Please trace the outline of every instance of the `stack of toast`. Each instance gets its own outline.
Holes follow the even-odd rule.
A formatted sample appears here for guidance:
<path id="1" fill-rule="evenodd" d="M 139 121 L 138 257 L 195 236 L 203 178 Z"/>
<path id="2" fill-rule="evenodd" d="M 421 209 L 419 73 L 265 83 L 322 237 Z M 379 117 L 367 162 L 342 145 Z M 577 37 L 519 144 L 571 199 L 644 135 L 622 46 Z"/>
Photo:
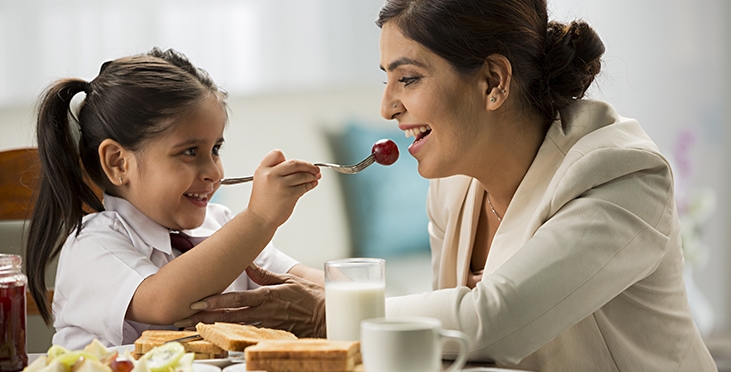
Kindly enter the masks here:
<path id="1" fill-rule="evenodd" d="M 253 346 L 248 347 L 245 351 L 247 370 L 261 370 L 269 372 L 336 372 L 352 371 L 361 361 L 360 346 L 358 341 L 335 341 L 323 339 L 300 339 L 296 340 L 279 340 L 263 341 Z"/>

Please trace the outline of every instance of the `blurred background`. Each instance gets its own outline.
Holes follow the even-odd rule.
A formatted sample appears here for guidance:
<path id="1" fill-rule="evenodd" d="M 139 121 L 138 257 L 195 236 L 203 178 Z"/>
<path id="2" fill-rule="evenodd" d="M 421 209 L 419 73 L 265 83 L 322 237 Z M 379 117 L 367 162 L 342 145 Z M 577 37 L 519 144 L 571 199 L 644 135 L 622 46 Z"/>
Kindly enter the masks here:
<path id="1" fill-rule="evenodd" d="M 154 47 L 173 48 L 186 54 L 198 66 L 208 71 L 220 86 L 229 92 L 230 122 L 222 155 L 227 176 L 249 176 L 265 154 L 276 147 L 288 156 L 315 161 L 348 161 L 365 157 L 377 138 L 397 139 L 403 156 L 393 167 L 374 167 L 349 179 L 324 169 L 320 186 L 300 200 L 291 219 L 276 233 L 274 244 L 305 264 L 321 268 L 325 260 L 350 256 L 386 256 L 389 295 L 412 293 L 430 289 L 431 284 L 424 204 L 427 182 L 418 176 L 414 160 L 408 154 L 403 134 L 378 114 L 385 75 L 379 70 L 378 29 L 374 23 L 383 0 L 116 0 L 0 0 L 0 151 L 34 145 L 34 104 L 47 84 L 63 76 L 93 80 L 103 62 L 127 55 L 143 53 Z M 614 0 L 549 0 L 550 18 L 563 21 L 585 18 L 598 32 L 606 44 L 605 66 L 588 96 L 610 101 L 621 115 L 636 118 L 674 165 L 678 206 L 683 220 L 689 294 L 697 322 L 708 341 L 731 333 L 730 218 L 731 199 L 722 191 L 731 179 L 729 143 L 731 138 L 731 2 L 724 0 Z M 246 206 L 251 185 L 223 186 L 214 200 L 238 212 Z M 19 249 L 18 224 L 1 223 L 0 228 L 0 252 Z"/>

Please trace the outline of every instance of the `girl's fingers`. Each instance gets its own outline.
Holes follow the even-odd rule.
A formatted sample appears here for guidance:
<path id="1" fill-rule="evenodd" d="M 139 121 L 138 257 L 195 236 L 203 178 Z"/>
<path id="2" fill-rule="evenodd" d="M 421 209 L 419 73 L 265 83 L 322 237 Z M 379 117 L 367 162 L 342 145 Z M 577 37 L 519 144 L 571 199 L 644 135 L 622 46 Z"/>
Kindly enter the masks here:
<path id="1" fill-rule="evenodd" d="M 291 174 L 290 175 L 284 176 L 285 184 L 289 186 L 296 186 L 305 185 L 311 183 L 316 183 L 321 178 L 321 174 L 314 175 L 310 173 L 302 172 Z"/>
<path id="2" fill-rule="evenodd" d="M 301 160 L 297 159 L 291 159 L 278 164 L 273 170 L 284 176 L 299 173 L 306 173 L 314 175 L 320 175 L 320 168 L 316 166 L 311 163 Z"/>
<path id="3" fill-rule="evenodd" d="M 286 159 L 283 153 L 279 149 L 274 149 L 265 155 L 261 162 L 260 161 L 260 166 L 265 167 L 273 167 L 287 160 Z"/>

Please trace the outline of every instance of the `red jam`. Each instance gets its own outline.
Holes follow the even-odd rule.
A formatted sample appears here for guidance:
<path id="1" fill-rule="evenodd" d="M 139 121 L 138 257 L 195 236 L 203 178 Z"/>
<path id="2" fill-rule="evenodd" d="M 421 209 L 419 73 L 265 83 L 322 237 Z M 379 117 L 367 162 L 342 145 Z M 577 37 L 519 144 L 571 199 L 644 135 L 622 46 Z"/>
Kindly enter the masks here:
<path id="1" fill-rule="evenodd" d="M 26 349 L 26 277 L 20 270 L 22 259 L 16 255 L 0 254 L 0 372 L 12 372 L 21 371 L 27 366 L 28 360 Z"/>

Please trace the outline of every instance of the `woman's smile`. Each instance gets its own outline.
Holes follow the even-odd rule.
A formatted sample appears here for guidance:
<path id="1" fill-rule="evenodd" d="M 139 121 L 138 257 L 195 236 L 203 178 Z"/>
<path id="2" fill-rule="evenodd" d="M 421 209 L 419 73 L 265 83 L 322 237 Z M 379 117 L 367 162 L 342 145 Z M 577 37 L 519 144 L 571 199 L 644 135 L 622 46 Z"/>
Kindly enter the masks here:
<path id="1" fill-rule="evenodd" d="M 420 150 L 423 145 L 427 140 L 427 138 L 431 133 L 431 127 L 428 125 L 404 126 L 400 125 L 399 126 L 404 132 L 406 137 L 414 137 L 414 142 L 410 145 L 408 149 L 410 153 L 413 157 Z"/>

